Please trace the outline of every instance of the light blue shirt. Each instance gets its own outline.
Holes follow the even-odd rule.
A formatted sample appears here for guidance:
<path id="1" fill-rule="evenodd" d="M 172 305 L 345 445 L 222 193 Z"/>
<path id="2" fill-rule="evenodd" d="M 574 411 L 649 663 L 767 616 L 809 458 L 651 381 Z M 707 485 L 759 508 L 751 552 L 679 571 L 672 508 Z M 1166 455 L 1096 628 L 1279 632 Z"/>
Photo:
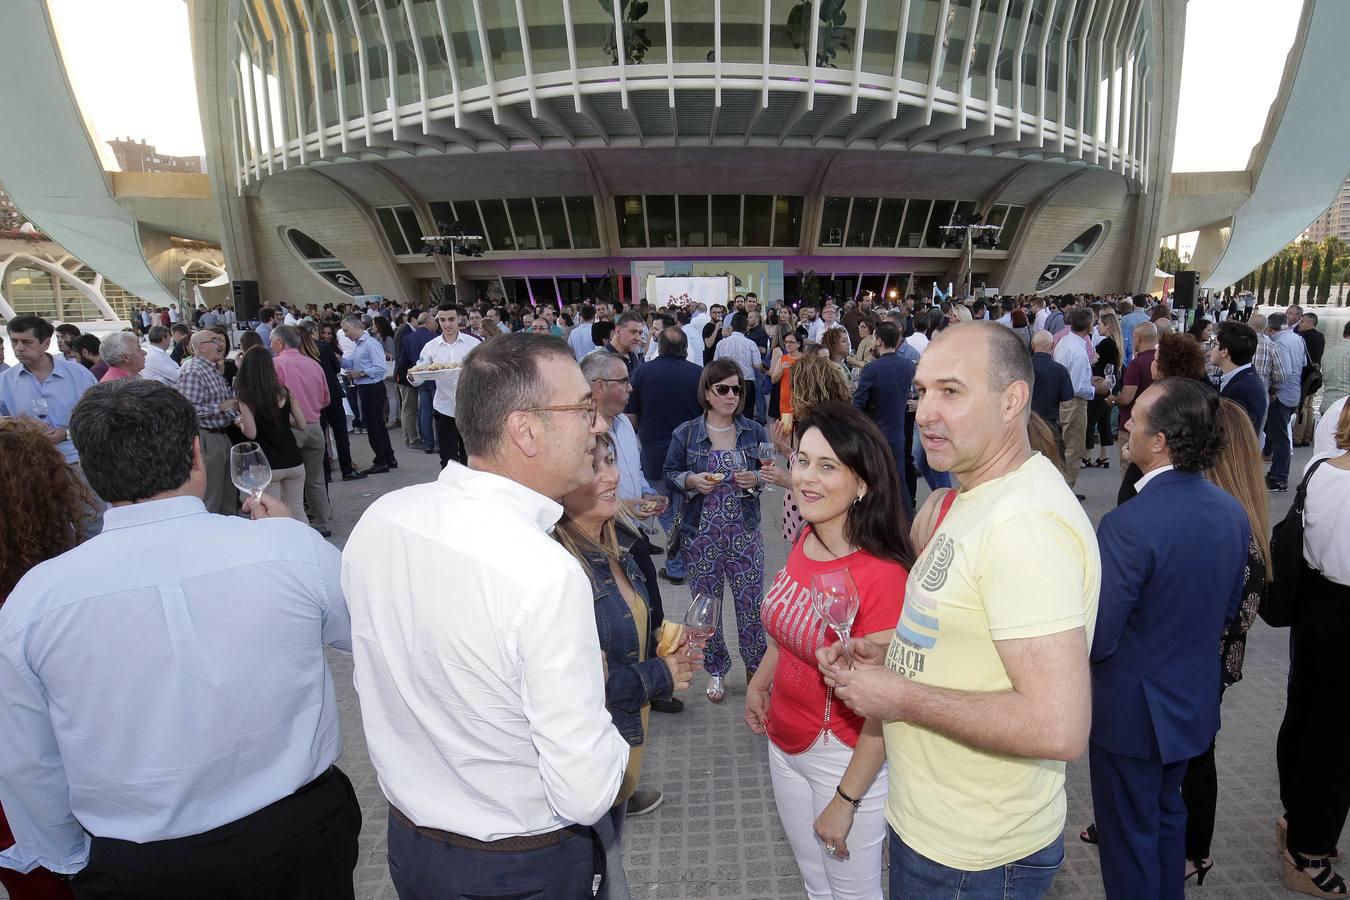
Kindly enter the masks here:
<path id="1" fill-rule="evenodd" d="M 351 652 L 351 625 L 340 583 L 340 553 L 312 530 L 292 519 L 249 520 L 210 514 L 196 496 L 172 498 L 108 509 L 102 534 L 28 571 L 0 610 L 0 798 L 17 843 L 0 853 L 0 866 L 27 871 L 40 864 L 58 873 L 77 873 L 88 860 L 89 834 L 141 843 L 198 834 L 242 818 L 291 794 L 326 771 L 337 758 L 341 744 L 334 686 L 322 645 Z"/>
<path id="2" fill-rule="evenodd" d="M 384 347 L 368 334 L 364 334 L 355 344 L 350 354 L 342 356 L 341 365 L 344 370 L 365 372 L 365 376 L 355 379 L 354 383 L 358 385 L 368 385 L 382 382 L 387 371 Z"/>
<path id="3" fill-rule="evenodd" d="M 68 429 L 71 413 L 84 392 L 96 384 L 96 378 L 82 365 L 57 356 L 53 358 L 54 368 L 45 381 L 41 381 L 22 365 L 16 365 L 0 373 L 0 416 L 25 417 L 39 419 L 32 403 L 40 397 L 47 402 L 47 425 Z M 72 441 L 68 438 L 56 446 L 68 463 L 78 463 L 78 453 Z"/>
<path id="4" fill-rule="evenodd" d="M 1287 407 L 1298 407 L 1301 397 L 1301 388 L 1302 372 L 1307 360 L 1306 344 L 1300 336 L 1290 329 L 1283 329 L 1270 337 L 1281 358 L 1285 372 L 1285 378 L 1276 388 L 1276 397 L 1281 404 Z"/>
<path id="5" fill-rule="evenodd" d="M 597 347 L 592 340 L 592 332 L 593 322 L 579 323 L 574 327 L 568 338 L 568 342 L 578 362 Z"/>
<path id="6" fill-rule="evenodd" d="M 621 500 L 657 494 L 642 473 L 640 446 L 634 427 L 627 415 L 621 413 L 612 422 L 609 430 L 615 441 L 616 449 L 616 465 L 619 471 L 619 496 Z"/>
<path id="7" fill-rule="evenodd" d="M 261 337 L 264 348 L 268 348 L 270 353 L 270 341 L 272 330 L 272 326 L 267 323 L 261 323 L 255 328 L 255 332 Z"/>

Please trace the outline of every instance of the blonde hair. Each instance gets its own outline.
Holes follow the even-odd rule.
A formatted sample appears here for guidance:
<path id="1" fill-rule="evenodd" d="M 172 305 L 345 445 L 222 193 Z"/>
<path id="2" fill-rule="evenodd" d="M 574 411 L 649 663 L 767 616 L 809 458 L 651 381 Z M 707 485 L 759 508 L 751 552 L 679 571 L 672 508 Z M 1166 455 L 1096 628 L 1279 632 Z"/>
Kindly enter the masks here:
<path id="1" fill-rule="evenodd" d="M 1350 450 L 1350 401 L 1343 407 L 1335 432 L 1335 443 L 1338 448 L 1344 450 Z"/>
<path id="2" fill-rule="evenodd" d="M 952 304 L 952 310 L 955 314 L 959 322 L 970 322 L 974 320 L 973 313 L 964 303 L 957 302 Z"/>
<path id="3" fill-rule="evenodd" d="M 1210 481 L 1237 499 L 1247 516 L 1252 536 L 1265 566 L 1267 583 L 1273 581 L 1273 568 L 1270 563 L 1269 535 L 1270 531 L 1269 503 L 1260 450 L 1251 420 L 1243 408 L 1233 401 L 1221 398 L 1218 426 L 1225 436 L 1224 447 L 1214 466 L 1205 472 Z"/>
<path id="4" fill-rule="evenodd" d="M 616 523 L 621 523 L 636 533 L 640 527 L 628 512 L 624 505 L 620 504 L 615 517 L 604 523 L 601 528 L 599 541 L 586 534 L 575 521 L 565 512 L 553 531 L 555 539 L 576 558 L 581 562 L 589 577 L 590 568 L 584 554 L 599 552 L 614 560 L 618 560 L 621 556 Z M 596 460 L 603 458 L 599 454 L 603 452 L 612 457 L 617 451 L 612 437 L 607 433 L 597 435 Z"/>
<path id="5" fill-rule="evenodd" d="M 1108 310 L 1102 312 L 1099 321 L 1099 329 L 1105 337 L 1110 337 L 1114 342 L 1123 361 L 1125 346 L 1122 331 L 1116 313 Z"/>
<path id="6" fill-rule="evenodd" d="M 1029 442 L 1031 449 L 1041 454 L 1054 465 L 1061 475 L 1066 475 L 1063 455 L 1060 451 L 1054 432 L 1044 418 L 1032 411 L 1029 416 L 1027 428 Z"/>
<path id="7" fill-rule="evenodd" d="M 852 403 L 852 392 L 838 365 L 823 357 L 808 353 L 792 365 L 791 383 L 792 405 L 795 420 L 805 419 L 816 405 L 828 402 Z"/>

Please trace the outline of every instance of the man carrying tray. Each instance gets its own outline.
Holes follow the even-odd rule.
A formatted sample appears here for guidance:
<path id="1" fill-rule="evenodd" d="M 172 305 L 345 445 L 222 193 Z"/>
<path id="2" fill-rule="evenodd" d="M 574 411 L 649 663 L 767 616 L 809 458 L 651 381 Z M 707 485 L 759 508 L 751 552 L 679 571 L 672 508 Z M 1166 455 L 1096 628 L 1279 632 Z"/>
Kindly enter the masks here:
<path id="1" fill-rule="evenodd" d="M 455 421 L 455 402 L 461 365 L 472 350 L 481 344 L 481 339 L 460 329 L 461 324 L 467 321 L 467 316 L 461 306 L 444 302 L 437 308 L 436 321 L 440 328 L 440 334 L 425 344 L 415 366 L 408 370 L 407 377 L 410 384 L 417 386 L 427 381 L 434 381 L 436 389 L 433 401 L 433 414 L 436 438 L 442 469 L 451 458 L 467 465 L 467 457 Z"/>

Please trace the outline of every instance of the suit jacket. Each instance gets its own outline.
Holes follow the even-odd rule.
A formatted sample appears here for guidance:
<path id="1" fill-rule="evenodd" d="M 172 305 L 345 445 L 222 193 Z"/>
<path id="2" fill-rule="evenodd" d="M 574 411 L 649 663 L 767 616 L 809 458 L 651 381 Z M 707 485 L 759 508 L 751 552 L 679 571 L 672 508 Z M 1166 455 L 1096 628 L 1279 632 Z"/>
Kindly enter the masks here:
<path id="1" fill-rule="evenodd" d="M 916 367 L 912 362 L 896 353 L 888 353 L 870 362 L 863 368 L 860 382 L 853 396 L 854 405 L 869 416 L 878 426 L 892 450 L 902 476 L 904 472 L 906 411 Z"/>
<path id="2" fill-rule="evenodd" d="M 1265 387 L 1258 374 L 1251 368 L 1246 368 L 1236 374 L 1221 390 L 1221 395 L 1241 405 L 1251 420 L 1258 436 L 1262 431 L 1262 424 L 1266 415 L 1268 404 L 1268 396 Z"/>
<path id="3" fill-rule="evenodd" d="M 1120 756 L 1171 763 L 1187 760 L 1207 750 L 1219 727 L 1219 697 L 1222 663 L 1217 642 L 1241 607 L 1249 534 L 1248 518 L 1236 500 L 1200 474 L 1173 470 L 1157 475 L 1138 496 L 1105 515 L 1098 530 L 1102 567 L 1100 604 L 1091 652 L 1094 714 L 1090 741 L 1101 749 Z"/>

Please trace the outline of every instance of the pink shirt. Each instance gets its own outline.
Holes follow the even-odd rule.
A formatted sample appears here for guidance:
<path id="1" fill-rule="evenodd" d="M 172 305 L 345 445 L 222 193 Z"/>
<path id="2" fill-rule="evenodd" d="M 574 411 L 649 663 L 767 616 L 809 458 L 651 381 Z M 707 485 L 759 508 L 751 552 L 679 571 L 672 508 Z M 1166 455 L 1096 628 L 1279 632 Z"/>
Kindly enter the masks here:
<path id="1" fill-rule="evenodd" d="M 295 349 L 285 348 L 273 361 L 278 381 L 290 391 L 307 423 L 315 423 L 319 421 L 321 411 L 330 401 L 324 370 L 319 363 Z"/>
<path id="2" fill-rule="evenodd" d="M 109 366 L 107 370 L 100 379 L 100 383 L 109 382 L 126 378 L 139 377 L 116 366 Z"/>

